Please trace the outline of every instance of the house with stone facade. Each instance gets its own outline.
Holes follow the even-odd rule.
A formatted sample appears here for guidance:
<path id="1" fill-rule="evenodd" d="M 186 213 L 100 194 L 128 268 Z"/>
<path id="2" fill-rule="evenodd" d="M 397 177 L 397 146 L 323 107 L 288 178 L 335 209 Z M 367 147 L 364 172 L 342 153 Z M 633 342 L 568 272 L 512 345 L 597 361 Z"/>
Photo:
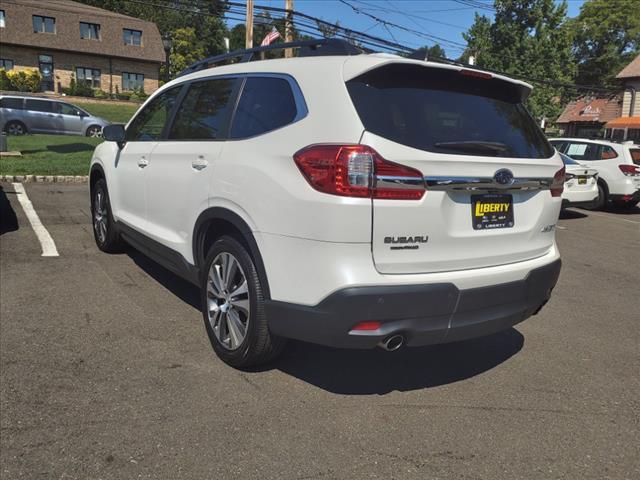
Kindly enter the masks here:
<path id="1" fill-rule="evenodd" d="M 159 69 L 165 58 L 162 40 L 157 26 L 153 23 L 69 0 L 1 0 L 0 5 L 0 68 L 20 70 L 37 69 L 42 74 L 41 91 L 60 93 L 69 86 L 73 75 L 78 83 L 110 93 L 132 91 L 142 87 L 147 95 L 159 87 Z"/>

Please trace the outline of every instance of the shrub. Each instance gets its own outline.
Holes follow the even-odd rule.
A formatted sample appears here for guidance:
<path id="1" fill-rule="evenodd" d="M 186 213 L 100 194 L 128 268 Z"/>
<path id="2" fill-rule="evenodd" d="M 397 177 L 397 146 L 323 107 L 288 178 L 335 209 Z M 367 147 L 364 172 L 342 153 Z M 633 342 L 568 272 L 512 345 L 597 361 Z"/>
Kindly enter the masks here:
<path id="1" fill-rule="evenodd" d="M 138 89 L 134 90 L 130 97 L 130 100 L 139 101 L 144 101 L 148 96 L 144 91 L 143 87 L 139 87 Z"/>
<path id="2" fill-rule="evenodd" d="M 38 70 L 24 70 L 16 71 L 12 70 L 7 72 L 7 76 L 14 89 L 21 92 L 39 92 L 42 76 Z"/>
<path id="3" fill-rule="evenodd" d="M 4 68 L 0 68 L 0 90 L 5 90 L 5 91 L 14 89 L 7 74 L 7 72 Z"/>
<path id="4" fill-rule="evenodd" d="M 109 95 L 105 92 L 102 90 L 98 88 L 94 88 L 93 91 L 93 97 L 102 99 L 104 98 L 108 98 Z"/>

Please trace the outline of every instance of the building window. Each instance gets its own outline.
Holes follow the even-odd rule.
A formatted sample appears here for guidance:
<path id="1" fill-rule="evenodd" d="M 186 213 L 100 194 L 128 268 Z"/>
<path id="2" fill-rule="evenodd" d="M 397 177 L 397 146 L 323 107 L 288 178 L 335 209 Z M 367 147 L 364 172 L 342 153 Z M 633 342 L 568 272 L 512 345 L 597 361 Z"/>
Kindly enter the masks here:
<path id="1" fill-rule="evenodd" d="M 0 10 L 0 28 L 4 28 L 5 26 L 5 12 L 4 10 Z"/>
<path id="2" fill-rule="evenodd" d="M 14 64 L 13 60 L 7 59 L 0 59 L 0 68 L 7 70 L 12 70 L 14 66 Z"/>
<path id="3" fill-rule="evenodd" d="M 142 46 L 142 31 L 129 29 L 124 28 L 123 31 L 123 40 L 125 45 L 129 45 Z"/>
<path id="4" fill-rule="evenodd" d="M 144 87 L 144 75 L 142 74 L 123 72 L 122 77 L 122 87 L 123 91 L 131 91 L 139 89 Z"/>
<path id="5" fill-rule="evenodd" d="M 101 88 L 101 72 L 99 69 L 95 69 L 80 67 L 76 67 L 76 76 L 78 84 L 83 84 L 89 87 L 94 88 Z"/>
<path id="6" fill-rule="evenodd" d="M 51 17 L 48 17 L 33 15 L 33 28 L 35 33 L 55 33 L 55 18 Z"/>
<path id="7" fill-rule="evenodd" d="M 84 22 L 80 22 L 80 37 L 83 39 L 91 39 L 100 40 L 100 25 L 98 24 Z"/>

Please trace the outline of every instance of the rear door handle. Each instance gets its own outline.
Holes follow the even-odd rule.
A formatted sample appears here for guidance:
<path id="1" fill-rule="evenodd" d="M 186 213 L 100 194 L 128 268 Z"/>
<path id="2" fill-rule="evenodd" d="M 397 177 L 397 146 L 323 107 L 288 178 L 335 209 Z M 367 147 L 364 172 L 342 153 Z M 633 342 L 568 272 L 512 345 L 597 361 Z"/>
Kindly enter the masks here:
<path id="1" fill-rule="evenodd" d="M 147 161 L 145 157 L 143 157 L 138 160 L 137 165 L 142 169 L 149 165 L 148 159 Z"/>
<path id="2" fill-rule="evenodd" d="M 204 169 L 208 166 L 208 161 L 202 156 L 198 156 L 197 160 L 192 161 L 192 168 L 197 171 L 200 171 Z"/>

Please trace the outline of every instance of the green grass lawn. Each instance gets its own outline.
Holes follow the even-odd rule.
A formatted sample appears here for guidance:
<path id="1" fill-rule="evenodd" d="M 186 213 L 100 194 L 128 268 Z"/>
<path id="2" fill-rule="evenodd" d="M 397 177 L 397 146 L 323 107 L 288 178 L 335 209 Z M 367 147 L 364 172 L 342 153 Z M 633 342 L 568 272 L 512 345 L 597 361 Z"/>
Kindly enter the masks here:
<path id="1" fill-rule="evenodd" d="M 0 157 L 0 175 L 87 175 L 92 152 L 102 140 L 83 136 L 33 134 L 18 137 L 10 135 L 7 139 L 9 151 L 21 151 L 22 157 Z M 74 100 L 72 103 L 86 110 L 90 113 L 103 118 L 114 123 L 126 123 L 140 105 L 135 104 L 116 104 L 83 102 Z"/>
<path id="2" fill-rule="evenodd" d="M 126 123 L 137 110 L 139 106 L 138 104 L 121 104 L 95 103 L 76 101 L 74 100 L 72 103 L 85 110 L 91 114 L 105 119 L 114 123 Z"/>
<path id="3" fill-rule="evenodd" d="M 87 175 L 93 150 L 103 139 L 80 136 L 52 135 L 40 135 L 8 136 L 8 151 L 22 151 L 22 157 L 0 157 L 0 175 Z"/>

